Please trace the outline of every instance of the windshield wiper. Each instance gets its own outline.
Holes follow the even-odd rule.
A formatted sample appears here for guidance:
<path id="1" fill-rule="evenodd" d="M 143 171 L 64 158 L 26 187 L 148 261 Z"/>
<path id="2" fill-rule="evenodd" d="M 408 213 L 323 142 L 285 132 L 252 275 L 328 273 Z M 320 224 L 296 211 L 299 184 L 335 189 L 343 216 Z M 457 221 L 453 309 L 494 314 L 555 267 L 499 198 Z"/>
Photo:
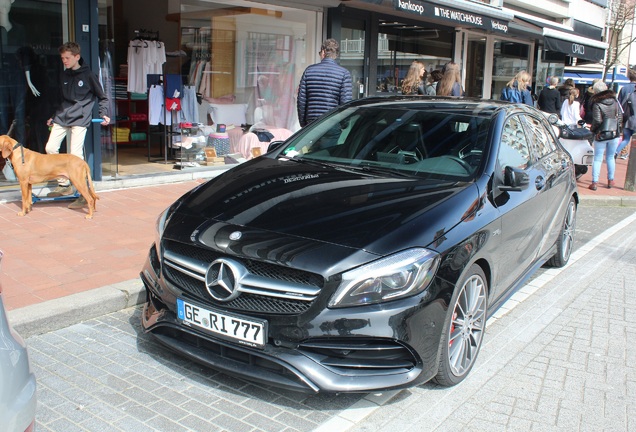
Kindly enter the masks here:
<path id="1" fill-rule="evenodd" d="M 372 165 L 361 165 L 349 166 L 348 168 L 352 170 L 361 171 L 371 174 L 376 175 L 380 174 L 385 175 L 389 175 L 402 178 L 412 178 L 416 176 L 416 172 L 406 171 L 400 170 L 395 168 L 391 168 Z"/>

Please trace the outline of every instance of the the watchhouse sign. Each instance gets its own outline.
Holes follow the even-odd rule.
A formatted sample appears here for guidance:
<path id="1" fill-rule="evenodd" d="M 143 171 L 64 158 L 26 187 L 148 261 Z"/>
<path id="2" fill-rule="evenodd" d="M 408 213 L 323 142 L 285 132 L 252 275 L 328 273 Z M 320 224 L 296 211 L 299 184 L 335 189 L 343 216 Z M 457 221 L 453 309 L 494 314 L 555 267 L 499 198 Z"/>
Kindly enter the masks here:
<path id="1" fill-rule="evenodd" d="M 504 20 L 498 20 L 482 15 L 440 5 L 435 5 L 414 0 L 394 0 L 394 9 L 423 17 L 439 19 L 453 22 L 458 25 L 480 28 L 484 30 L 508 34 L 508 22 Z"/>

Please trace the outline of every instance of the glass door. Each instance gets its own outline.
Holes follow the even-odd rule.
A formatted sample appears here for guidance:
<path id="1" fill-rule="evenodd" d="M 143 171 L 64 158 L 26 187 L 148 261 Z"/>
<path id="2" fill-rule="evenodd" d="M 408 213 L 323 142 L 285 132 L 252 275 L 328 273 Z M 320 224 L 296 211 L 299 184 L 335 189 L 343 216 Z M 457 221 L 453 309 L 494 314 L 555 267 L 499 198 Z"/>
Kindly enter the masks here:
<path id="1" fill-rule="evenodd" d="M 380 18 L 378 23 L 377 48 L 377 75 L 376 92 L 400 93 L 402 83 L 413 61 L 421 61 L 424 65 L 427 73 L 437 70 L 441 70 L 442 66 L 451 59 L 453 42 L 453 34 L 431 26 L 427 23 L 398 20 L 391 18 Z"/>
<path id="2" fill-rule="evenodd" d="M 366 68 L 365 62 L 367 46 L 366 29 L 366 20 L 344 17 L 341 30 L 340 51 L 340 64 L 351 72 L 352 82 L 352 95 L 353 99 L 358 99 L 368 95 L 368 79 L 365 72 Z"/>
<path id="3" fill-rule="evenodd" d="M 109 98 L 109 114 L 111 118 L 111 123 L 116 124 L 116 117 L 117 113 L 116 104 L 116 91 L 117 82 L 115 78 L 114 48 L 113 7 L 112 0 L 98 0 L 98 7 L 99 25 L 98 29 L 100 69 L 98 74 L 105 93 Z M 115 177 L 117 172 L 117 148 L 112 136 L 113 127 L 99 127 L 100 132 L 101 154 L 101 168 L 103 178 Z"/>
<path id="4" fill-rule="evenodd" d="M 471 97 L 476 97 L 480 98 L 484 97 L 484 82 L 485 70 L 486 48 L 486 36 L 476 36 L 478 37 L 469 36 L 467 44 L 466 75 L 465 81 L 466 89 L 466 96 Z"/>

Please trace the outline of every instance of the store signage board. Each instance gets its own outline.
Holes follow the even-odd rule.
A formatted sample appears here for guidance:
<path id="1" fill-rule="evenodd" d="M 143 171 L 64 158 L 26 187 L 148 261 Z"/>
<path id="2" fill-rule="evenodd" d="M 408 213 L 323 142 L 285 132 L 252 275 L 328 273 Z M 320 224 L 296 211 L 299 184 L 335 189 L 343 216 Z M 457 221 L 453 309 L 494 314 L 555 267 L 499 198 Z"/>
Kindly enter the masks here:
<path id="1" fill-rule="evenodd" d="M 598 62 L 604 60 L 605 51 L 604 49 L 598 48 L 583 44 L 559 39 L 546 36 L 544 39 L 544 45 L 546 50 L 556 51 L 575 57 Z"/>
<path id="2" fill-rule="evenodd" d="M 437 4 L 433 4 L 422 2 L 415 0 L 394 0 L 394 6 L 395 10 L 404 12 L 422 17 L 434 18 L 452 22 L 458 25 L 482 29 L 488 31 L 506 34 L 508 33 L 508 21 L 496 19 L 479 14 Z"/>

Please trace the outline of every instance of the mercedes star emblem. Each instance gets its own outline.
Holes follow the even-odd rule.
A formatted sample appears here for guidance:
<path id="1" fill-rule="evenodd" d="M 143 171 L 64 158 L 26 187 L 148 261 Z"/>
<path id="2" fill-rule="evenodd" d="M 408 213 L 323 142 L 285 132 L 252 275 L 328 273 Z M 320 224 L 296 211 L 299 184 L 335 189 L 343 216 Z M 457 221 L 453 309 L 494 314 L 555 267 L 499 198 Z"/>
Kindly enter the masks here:
<path id="1" fill-rule="evenodd" d="M 231 301 L 239 295 L 238 287 L 238 283 L 241 277 L 246 271 L 239 263 L 226 259 L 216 259 L 210 266 L 207 271 L 205 281 L 207 290 L 212 297 L 217 301 L 226 302 Z"/>

